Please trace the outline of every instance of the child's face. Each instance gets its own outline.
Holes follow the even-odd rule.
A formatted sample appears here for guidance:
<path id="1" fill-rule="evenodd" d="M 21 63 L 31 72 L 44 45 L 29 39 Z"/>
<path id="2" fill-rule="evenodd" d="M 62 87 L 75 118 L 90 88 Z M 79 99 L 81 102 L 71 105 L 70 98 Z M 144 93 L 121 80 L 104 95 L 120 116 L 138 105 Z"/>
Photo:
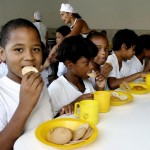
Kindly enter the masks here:
<path id="1" fill-rule="evenodd" d="M 99 51 L 97 55 L 94 59 L 94 62 L 100 65 L 103 65 L 106 61 L 108 56 L 108 52 L 109 44 L 107 39 L 101 36 L 98 36 L 91 39 L 91 40 L 97 47 Z"/>
<path id="2" fill-rule="evenodd" d="M 92 59 L 90 60 L 84 57 L 81 57 L 76 63 L 72 63 L 71 68 L 72 73 L 76 76 L 80 77 L 81 78 L 88 78 L 88 77 L 87 73 L 92 71 L 93 67 L 91 63 Z"/>
<path id="3" fill-rule="evenodd" d="M 135 46 L 136 45 L 132 46 L 125 51 L 124 54 L 125 58 L 124 56 L 124 60 L 130 60 L 133 56 L 135 53 Z"/>
<path id="4" fill-rule="evenodd" d="M 24 27 L 16 29 L 14 31 L 10 33 L 9 40 L 5 47 L 4 54 L 5 59 L 8 67 L 8 77 L 15 81 L 19 83 L 21 82 L 22 74 L 22 68 L 25 66 L 33 66 L 37 68 L 38 69 L 40 68 L 42 61 L 42 52 L 40 39 L 37 33 L 34 29 L 30 28 L 22 28 Z"/>
<path id="5" fill-rule="evenodd" d="M 57 32 L 56 33 L 56 43 L 59 44 L 64 40 L 64 37 L 61 33 Z"/>
<path id="6" fill-rule="evenodd" d="M 144 49 L 144 56 L 149 59 L 150 59 L 150 49 Z"/>

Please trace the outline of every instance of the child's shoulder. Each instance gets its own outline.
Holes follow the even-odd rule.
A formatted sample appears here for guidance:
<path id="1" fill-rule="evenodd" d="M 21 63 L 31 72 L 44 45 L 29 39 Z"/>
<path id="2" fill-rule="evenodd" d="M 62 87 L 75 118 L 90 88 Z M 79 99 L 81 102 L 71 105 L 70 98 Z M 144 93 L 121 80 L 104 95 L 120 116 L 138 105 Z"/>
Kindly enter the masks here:
<path id="1" fill-rule="evenodd" d="M 61 76 L 55 80 L 49 85 L 48 89 L 55 88 L 62 88 L 62 87 L 66 82 L 66 80 L 63 75 Z"/>

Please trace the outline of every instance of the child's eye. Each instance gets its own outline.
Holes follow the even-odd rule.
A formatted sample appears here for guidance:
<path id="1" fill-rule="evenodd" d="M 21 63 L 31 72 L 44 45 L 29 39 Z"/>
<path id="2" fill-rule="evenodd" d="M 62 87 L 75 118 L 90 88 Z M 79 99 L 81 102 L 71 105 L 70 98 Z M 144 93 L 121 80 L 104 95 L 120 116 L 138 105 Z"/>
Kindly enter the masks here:
<path id="1" fill-rule="evenodd" d="M 83 63 L 86 65 L 89 65 L 89 61 Z"/>
<path id="2" fill-rule="evenodd" d="M 24 50 L 21 48 L 15 48 L 15 52 L 16 51 L 20 52 Z"/>
<path id="3" fill-rule="evenodd" d="M 41 51 L 41 48 L 33 48 L 33 51 Z"/>

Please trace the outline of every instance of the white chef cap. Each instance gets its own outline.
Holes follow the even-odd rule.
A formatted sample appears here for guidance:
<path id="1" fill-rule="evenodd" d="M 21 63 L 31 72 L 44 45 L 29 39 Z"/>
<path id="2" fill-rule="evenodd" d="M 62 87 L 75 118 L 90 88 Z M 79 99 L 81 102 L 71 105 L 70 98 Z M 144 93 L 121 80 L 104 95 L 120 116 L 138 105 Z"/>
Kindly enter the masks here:
<path id="1" fill-rule="evenodd" d="M 38 10 L 34 12 L 34 19 L 39 20 L 41 20 L 41 14 L 39 10 Z"/>
<path id="2" fill-rule="evenodd" d="M 70 4 L 66 4 L 62 3 L 61 6 L 60 11 L 72 13 L 77 13 L 77 12 Z"/>

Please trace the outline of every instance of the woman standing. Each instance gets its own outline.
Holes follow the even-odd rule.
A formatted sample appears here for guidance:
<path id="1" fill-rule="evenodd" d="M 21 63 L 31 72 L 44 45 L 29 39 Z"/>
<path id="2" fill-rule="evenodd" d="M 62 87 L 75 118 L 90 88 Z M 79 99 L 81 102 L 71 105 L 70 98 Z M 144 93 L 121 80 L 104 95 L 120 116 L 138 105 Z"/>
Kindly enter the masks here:
<path id="1" fill-rule="evenodd" d="M 71 32 L 65 37 L 74 36 L 80 34 L 82 35 L 82 37 L 86 38 L 90 30 L 87 24 L 81 17 L 74 9 L 70 4 L 61 4 L 60 12 L 61 20 L 66 24 L 70 24 Z"/>

